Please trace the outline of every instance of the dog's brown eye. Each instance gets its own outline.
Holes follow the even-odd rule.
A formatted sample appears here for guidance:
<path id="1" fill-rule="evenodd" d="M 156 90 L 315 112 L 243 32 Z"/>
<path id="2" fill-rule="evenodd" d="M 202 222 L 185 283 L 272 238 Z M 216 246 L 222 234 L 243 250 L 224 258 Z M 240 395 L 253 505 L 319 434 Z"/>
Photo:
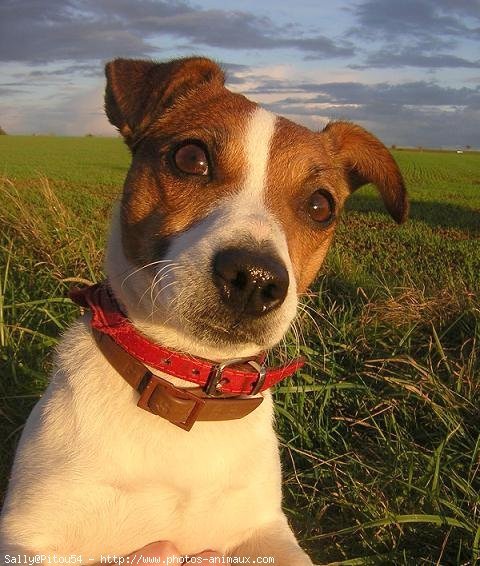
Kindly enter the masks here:
<path id="1" fill-rule="evenodd" d="M 309 216 L 316 222 L 323 224 L 327 224 L 334 218 L 334 201 L 330 194 L 322 190 L 317 190 L 309 198 L 307 206 Z"/>
<path id="2" fill-rule="evenodd" d="M 182 146 L 176 150 L 173 156 L 174 162 L 176 166 L 181 172 L 194 175 L 207 175 L 209 171 L 208 157 L 204 149 L 200 145 L 193 143 L 189 143 Z"/>

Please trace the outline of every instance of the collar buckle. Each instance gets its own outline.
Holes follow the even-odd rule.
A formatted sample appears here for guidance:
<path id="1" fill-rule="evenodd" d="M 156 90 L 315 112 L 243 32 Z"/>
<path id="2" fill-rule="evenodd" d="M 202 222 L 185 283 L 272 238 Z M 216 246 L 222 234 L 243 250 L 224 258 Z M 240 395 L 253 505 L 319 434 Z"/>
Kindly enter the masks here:
<path id="1" fill-rule="evenodd" d="M 147 371 L 136 390 L 140 392 L 140 397 L 137 406 L 153 414 L 161 417 L 184 430 L 189 431 L 197 420 L 206 421 L 232 420 L 242 418 L 256 409 L 263 402 L 263 396 L 255 397 L 249 396 L 239 396 L 216 398 L 210 398 L 199 388 L 190 389 L 177 387 L 164 379 Z"/>
<path id="2" fill-rule="evenodd" d="M 212 373 L 207 382 L 204 390 L 207 395 L 211 397 L 216 397 L 223 394 L 222 387 L 223 372 L 228 367 L 240 364 L 246 364 L 251 366 L 258 374 L 258 378 L 254 383 L 251 392 L 246 395 L 252 396 L 256 395 L 261 389 L 265 381 L 266 375 L 266 370 L 265 366 L 261 365 L 255 360 L 240 358 L 232 359 L 218 364 Z"/>

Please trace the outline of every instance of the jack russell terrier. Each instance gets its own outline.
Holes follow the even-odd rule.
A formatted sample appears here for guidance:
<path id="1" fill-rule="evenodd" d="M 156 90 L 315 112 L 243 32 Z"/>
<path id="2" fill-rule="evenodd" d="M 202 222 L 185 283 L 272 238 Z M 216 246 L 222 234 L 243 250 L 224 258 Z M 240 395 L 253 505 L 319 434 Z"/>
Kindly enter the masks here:
<path id="1" fill-rule="evenodd" d="M 222 70 L 209 59 L 193 57 L 163 63 L 118 59 L 106 64 L 106 114 L 131 149 L 132 159 L 120 205 L 114 213 L 106 260 L 107 282 L 73 293 L 73 299 L 89 309 L 64 336 L 56 352 L 56 369 L 47 390 L 30 415 L 19 444 L 0 524 L 0 554 L 83 556 L 84 563 L 99 562 L 102 555 L 125 555 L 155 540 L 170 540 L 187 556 L 209 547 L 232 557 L 272 556 L 276 566 L 305 566 L 313 564 L 298 544 L 281 508 L 281 469 L 269 387 L 298 369 L 299 359 L 281 367 L 266 368 L 262 353 L 278 343 L 296 315 L 298 297 L 314 279 L 329 248 L 343 204 L 352 191 L 367 183 L 375 183 L 391 216 L 400 224 L 407 218 L 408 202 L 401 173 L 385 146 L 359 126 L 335 121 L 319 133 L 268 112 L 241 95 L 226 90 Z"/>

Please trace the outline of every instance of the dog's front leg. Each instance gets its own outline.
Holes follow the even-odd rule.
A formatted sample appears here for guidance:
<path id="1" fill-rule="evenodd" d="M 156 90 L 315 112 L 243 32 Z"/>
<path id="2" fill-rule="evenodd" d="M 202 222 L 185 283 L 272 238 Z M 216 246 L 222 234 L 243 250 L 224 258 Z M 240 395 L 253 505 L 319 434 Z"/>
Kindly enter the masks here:
<path id="1" fill-rule="evenodd" d="M 241 544 L 227 554 L 233 557 L 243 557 L 250 560 L 251 564 L 258 563 L 269 563 L 275 566 L 313 566 L 312 562 L 308 556 L 300 547 L 285 517 L 281 516 L 275 521 L 267 524 L 253 532 L 251 536 Z"/>

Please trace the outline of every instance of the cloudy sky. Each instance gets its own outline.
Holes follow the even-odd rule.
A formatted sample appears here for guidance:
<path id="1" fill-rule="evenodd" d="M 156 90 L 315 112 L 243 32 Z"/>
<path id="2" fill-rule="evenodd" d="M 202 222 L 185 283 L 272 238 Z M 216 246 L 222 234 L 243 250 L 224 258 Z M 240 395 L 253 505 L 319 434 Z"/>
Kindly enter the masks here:
<path id="1" fill-rule="evenodd" d="M 224 64 L 231 89 L 244 93 L 275 112 L 315 128 L 322 128 L 330 118 L 356 121 L 374 132 L 388 144 L 446 147 L 469 146 L 480 148 L 480 0 L 191 0 L 0 0 L 0 125 L 9 133 L 54 133 L 60 135 L 115 135 L 103 114 L 103 64 L 112 57 L 142 57 L 162 60 L 192 54 L 209 56 Z"/>

